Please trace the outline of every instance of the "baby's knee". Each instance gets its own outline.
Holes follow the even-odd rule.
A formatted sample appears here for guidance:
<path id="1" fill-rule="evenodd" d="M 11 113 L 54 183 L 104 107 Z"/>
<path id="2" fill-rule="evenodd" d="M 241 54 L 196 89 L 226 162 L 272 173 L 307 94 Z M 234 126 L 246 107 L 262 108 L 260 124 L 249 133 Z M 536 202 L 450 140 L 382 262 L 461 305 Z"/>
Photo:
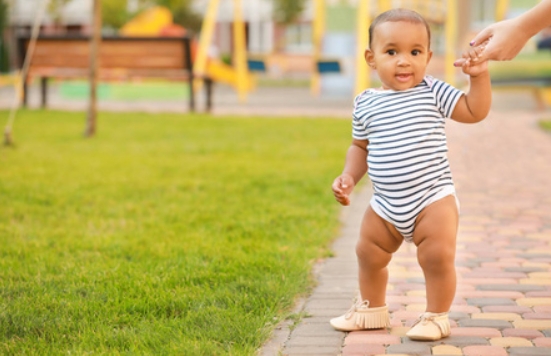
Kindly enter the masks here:
<path id="1" fill-rule="evenodd" d="M 368 241 L 360 241 L 356 246 L 356 254 L 361 266 L 373 268 L 383 268 L 387 266 L 391 259 L 392 253 L 387 251 L 380 246 L 372 242 Z"/>
<path id="2" fill-rule="evenodd" d="M 423 269 L 436 269 L 434 268 L 443 269 L 453 266 L 455 261 L 455 249 L 450 247 L 448 248 L 422 249 L 418 249 L 418 261 L 420 265 Z"/>

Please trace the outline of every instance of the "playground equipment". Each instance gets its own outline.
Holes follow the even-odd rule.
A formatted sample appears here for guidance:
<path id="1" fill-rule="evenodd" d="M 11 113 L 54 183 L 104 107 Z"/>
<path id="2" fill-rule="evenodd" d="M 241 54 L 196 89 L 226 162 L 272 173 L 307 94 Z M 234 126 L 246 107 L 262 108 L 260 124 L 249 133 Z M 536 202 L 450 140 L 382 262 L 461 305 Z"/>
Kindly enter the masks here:
<path id="1" fill-rule="evenodd" d="M 512 61 L 496 61 L 490 62 L 489 67 L 492 79 L 492 86 L 494 90 L 527 90 L 531 92 L 538 109 L 543 110 L 547 107 L 551 106 L 551 62 L 549 59 L 549 54 L 546 50 L 536 53 L 528 49 L 527 53 L 521 53 Z M 505 18 L 508 10 L 509 1 L 499 1 L 496 16 L 497 20 L 501 20 Z M 529 46 L 524 47 L 529 49 Z"/>
<path id="2" fill-rule="evenodd" d="M 185 29 L 174 24 L 171 12 L 166 7 L 156 6 L 142 12 L 122 27 L 119 33 L 125 36 L 136 36 L 141 37 L 171 35 L 183 35 L 186 33 Z M 208 55 L 204 48 L 199 50 L 198 54 L 195 52 L 195 42 L 192 48 L 194 56 L 204 62 L 197 64 L 194 70 L 195 73 L 201 73 L 201 77 L 207 76 L 217 82 L 229 84 L 238 90 L 240 94 L 240 99 L 244 100 L 244 96 L 246 92 L 254 87 L 254 81 L 252 76 L 247 73 L 245 75 L 238 73 L 237 69 L 224 63 L 219 58 L 208 58 Z M 207 46 L 207 52 L 211 41 L 208 37 L 212 37 L 212 31 L 215 21 L 215 15 L 218 5 L 218 1 L 212 1 L 209 8 L 201 33 L 201 43 Z M 243 40 L 239 39 L 235 42 L 243 42 L 242 46 L 245 46 L 244 37 L 244 25 L 243 21 L 239 20 L 241 7 L 235 4 L 237 20 L 235 26 L 239 26 L 239 30 L 235 31 L 239 36 L 241 26 L 243 26 Z M 202 84 L 202 80 L 194 85 L 194 90 L 197 90 Z M 214 14 L 210 13 L 214 10 Z"/>
<path id="3" fill-rule="evenodd" d="M 142 12 L 127 23 L 119 30 L 119 33 L 124 36 L 137 36 L 141 37 L 150 36 L 159 36 L 164 29 L 173 25 L 173 17 L 171 13 L 166 7 L 156 6 Z"/>
<path id="4" fill-rule="evenodd" d="M 214 27 L 219 6 L 219 0 L 210 0 L 203 22 L 200 38 L 193 70 L 195 76 L 203 76 L 208 75 L 215 81 L 227 82 L 236 88 L 240 102 L 244 102 L 247 96 L 247 92 L 254 86 L 253 77 L 249 74 L 247 66 L 247 55 L 245 29 L 245 24 L 243 19 L 242 4 L 242 0 L 233 0 L 233 42 L 234 46 L 233 57 L 233 66 L 229 66 L 214 58 L 208 59 L 208 50 L 211 45 L 213 37 Z"/>
<path id="5" fill-rule="evenodd" d="M 396 7 L 408 8 L 418 12 L 433 26 L 437 26 L 443 29 L 445 45 L 444 51 L 445 63 L 445 80 L 454 85 L 457 69 L 453 67 L 453 63 L 456 58 L 458 46 L 457 40 L 458 16 L 458 0 L 358 0 L 356 26 L 357 30 L 356 37 L 356 52 L 355 59 L 356 79 L 354 93 L 358 93 L 370 86 L 370 70 L 364 59 L 364 52 L 368 42 L 368 30 L 372 20 L 377 14 Z M 324 62 L 321 50 L 322 42 L 325 30 L 326 12 L 326 5 L 325 0 L 314 0 L 313 39 L 313 60 L 315 64 L 313 68 L 311 86 L 311 92 L 315 95 L 320 94 L 320 78 L 324 72 L 319 64 Z M 509 0 L 496 0 L 496 8 L 495 17 L 496 21 L 504 19 L 509 5 Z"/>

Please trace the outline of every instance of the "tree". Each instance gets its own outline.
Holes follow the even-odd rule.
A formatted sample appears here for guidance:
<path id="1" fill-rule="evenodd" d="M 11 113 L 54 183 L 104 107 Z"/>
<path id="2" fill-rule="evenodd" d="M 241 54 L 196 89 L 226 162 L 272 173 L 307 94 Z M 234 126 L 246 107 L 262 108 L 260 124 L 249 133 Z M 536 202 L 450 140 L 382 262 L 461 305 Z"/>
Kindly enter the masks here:
<path id="1" fill-rule="evenodd" d="M 48 11 L 52 17 L 54 24 L 58 25 L 61 21 L 62 17 L 62 13 L 63 9 L 67 3 L 68 3 L 72 0 L 50 0 L 50 1 L 48 5 Z"/>
<path id="2" fill-rule="evenodd" d="M 200 15 L 194 12 L 192 8 L 192 0 L 154 0 L 153 2 L 160 6 L 164 6 L 170 10 L 173 16 L 174 23 L 182 26 L 188 30 L 197 33 L 200 31 L 202 23 L 202 19 Z"/>
<path id="3" fill-rule="evenodd" d="M 119 29 L 132 18 L 132 14 L 130 14 L 127 8 L 127 0 L 103 0 L 101 4 L 102 8 L 101 9 L 103 26 L 114 29 Z"/>
<path id="4" fill-rule="evenodd" d="M 0 0 L 0 72 L 7 72 L 9 69 L 7 46 L 5 42 L 4 34 L 4 30 L 8 24 L 8 9 L 7 5 L 4 0 Z"/>
<path id="5" fill-rule="evenodd" d="M 305 0 L 272 0 L 274 3 L 274 20 L 277 24 L 276 25 L 282 29 L 286 29 L 290 25 L 296 22 L 304 10 L 305 6 Z M 282 51 L 285 47 L 285 37 L 281 37 L 276 41 L 275 46 L 276 51 Z"/>
<path id="6" fill-rule="evenodd" d="M 274 0 L 274 17 L 275 21 L 285 25 L 290 24 L 296 21 L 300 15 L 304 11 L 305 5 L 305 0 Z"/>

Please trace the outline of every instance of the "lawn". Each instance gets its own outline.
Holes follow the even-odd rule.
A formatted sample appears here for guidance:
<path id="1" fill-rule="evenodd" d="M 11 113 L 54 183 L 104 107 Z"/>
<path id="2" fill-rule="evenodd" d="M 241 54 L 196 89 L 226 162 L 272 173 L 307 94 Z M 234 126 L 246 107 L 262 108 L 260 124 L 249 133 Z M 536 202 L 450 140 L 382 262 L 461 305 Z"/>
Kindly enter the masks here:
<path id="1" fill-rule="evenodd" d="M 144 81 L 140 82 L 132 82 L 98 83 L 97 94 L 99 99 L 120 100 L 130 101 L 151 100 L 161 101 L 166 100 L 186 100 L 188 97 L 188 87 L 180 83 L 152 81 Z M 67 100 L 81 99 L 86 100 L 89 96 L 89 86 L 87 82 L 83 81 L 61 81 L 59 84 L 59 95 L 63 98 Z"/>
<path id="2" fill-rule="evenodd" d="M 551 132 L 551 119 L 542 119 L 540 122 L 540 127 L 544 130 L 550 132 Z"/>
<path id="3" fill-rule="evenodd" d="M 316 261 L 331 254 L 328 246 L 339 230 L 338 208 L 329 189 L 333 178 L 340 172 L 350 139 L 350 122 L 338 119 L 280 119 L 107 113 L 100 113 L 97 138 L 83 139 L 85 114 L 54 111 L 20 111 L 14 127 L 15 148 L 0 147 L 0 354 L 17 355 L 89 354 L 216 355 L 252 355 L 269 336 L 276 323 L 288 316 L 297 297 L 312 288 L 311 268 Z"/>
<path id="4" fill-rule="evenodd" d="M 520 78 L 539 78 L 551 76 L 551 52 L 546 50 L 529 53 L 523 53 L 517 56 L 514 61 L 492 62 L 489 63 L 490 71 L 492 79 Z"/>

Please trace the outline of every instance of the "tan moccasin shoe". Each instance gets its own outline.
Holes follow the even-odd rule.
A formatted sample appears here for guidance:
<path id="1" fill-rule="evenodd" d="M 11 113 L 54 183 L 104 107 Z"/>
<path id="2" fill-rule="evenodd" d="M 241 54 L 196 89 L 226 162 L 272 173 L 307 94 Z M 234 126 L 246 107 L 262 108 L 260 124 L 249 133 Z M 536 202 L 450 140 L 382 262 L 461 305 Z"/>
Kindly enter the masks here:
<path id="1" fill-rule="evenodd" d="M 449 336 L 451 332 L 448 313 L 437 313 L 425 312 L 420 317 L 406 334 L 411 340 L 426 341 L 435 341 Z"/>
<path id="2" fill-rule="evenodd" d="M 365 300 L 357 303 L 345 314 L 339 317 L 331 319 L 330 323 L 336 330 L 349 332 L 350 331 L 356 331 L 370 329 L 376 329 L 388 327 L 390 326 L 390 322 L 388 310 L 388 306 L 373 308 L 369 308 L 369 301 Z"/>

